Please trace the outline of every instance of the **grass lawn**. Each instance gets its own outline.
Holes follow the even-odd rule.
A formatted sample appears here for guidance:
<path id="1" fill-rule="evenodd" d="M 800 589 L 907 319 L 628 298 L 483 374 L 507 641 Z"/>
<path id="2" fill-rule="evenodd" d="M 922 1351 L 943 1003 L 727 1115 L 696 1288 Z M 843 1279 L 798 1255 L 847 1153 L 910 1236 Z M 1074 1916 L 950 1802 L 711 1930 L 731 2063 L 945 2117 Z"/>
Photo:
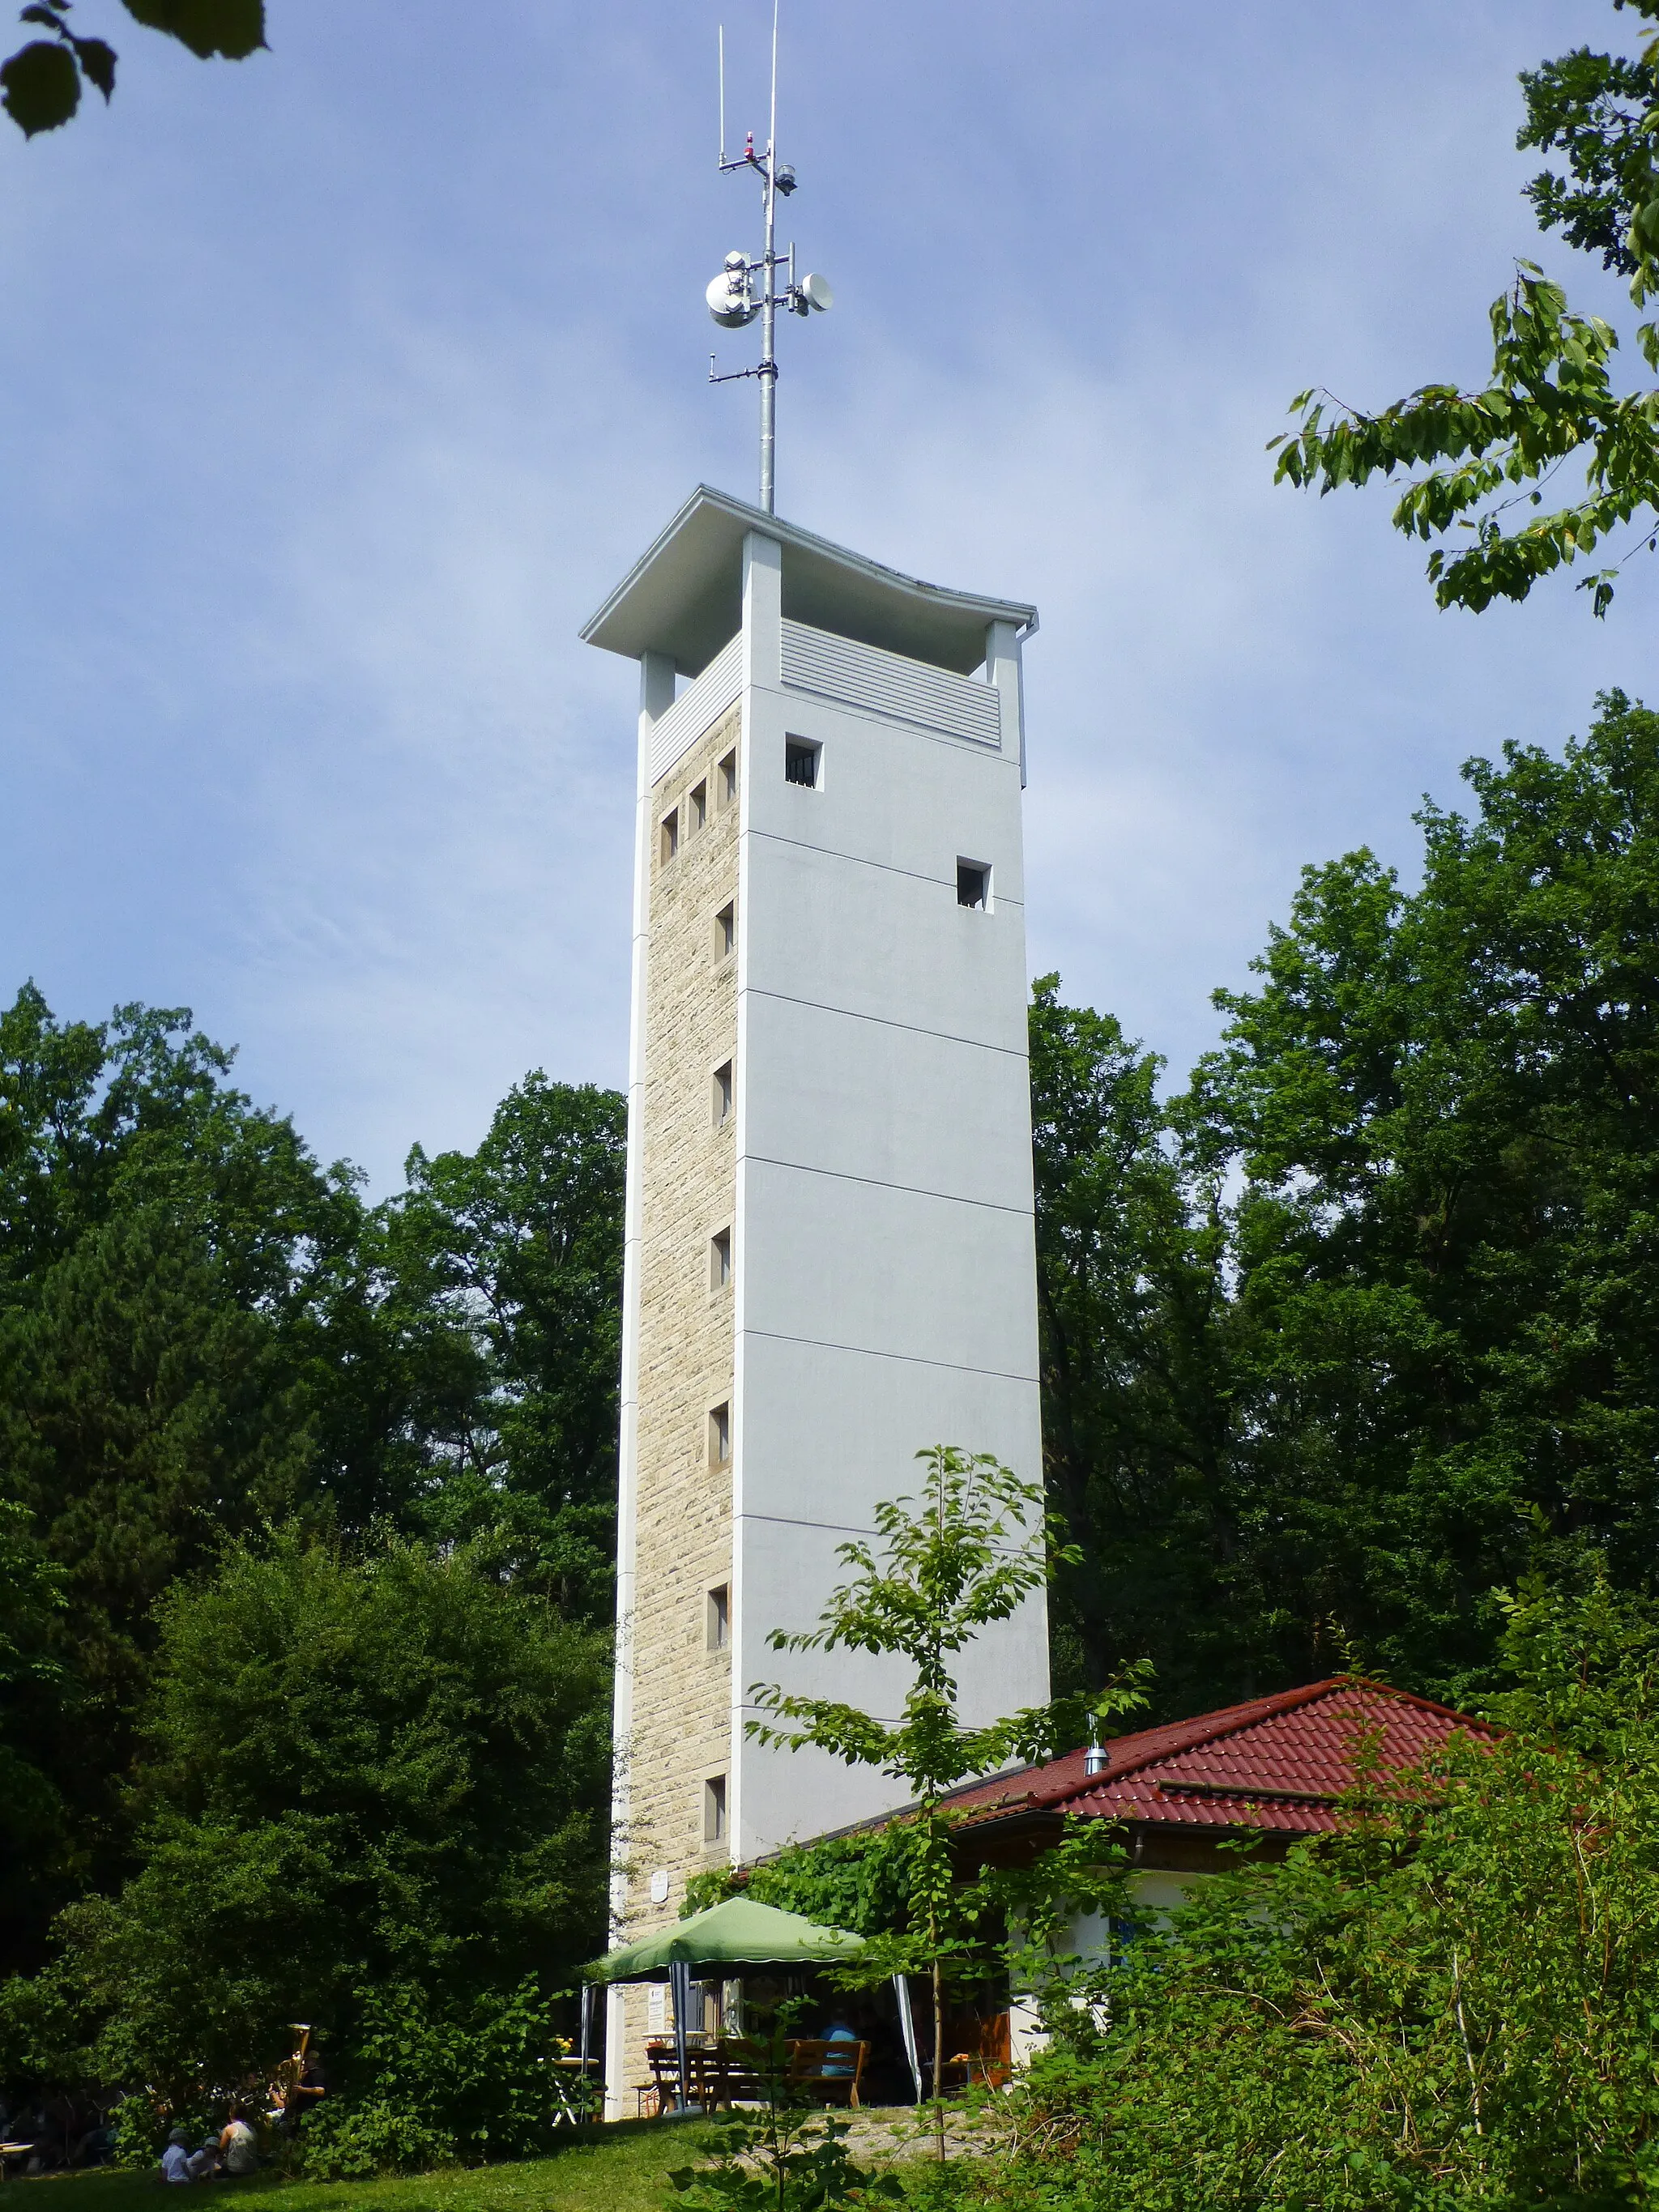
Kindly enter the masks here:
<path id="1" fill-rule="evenodd" d="M 672 2195 L 665 2179 L 672 2170 L 696 2161 L 709 2138 L 703 2123 L 647 2120 L 573 2132 L 569 2145 L 549 2158 L 471 2169 L 453 2168 L 422 2176 L 331 2184 L 284 2182 L 273 2175 L 198 2186 L 183 2202 L 227 2212 L 245 2203 L 262 2212 L 659 2212 Z M 156 2212 L 166 2186 L 152 2173 L 100 2170 L 5 2184 L 7 2203 L 18 2212 Z M 42 2189 L 52 2196 L 51 2206 L 40 2202 Z"/>

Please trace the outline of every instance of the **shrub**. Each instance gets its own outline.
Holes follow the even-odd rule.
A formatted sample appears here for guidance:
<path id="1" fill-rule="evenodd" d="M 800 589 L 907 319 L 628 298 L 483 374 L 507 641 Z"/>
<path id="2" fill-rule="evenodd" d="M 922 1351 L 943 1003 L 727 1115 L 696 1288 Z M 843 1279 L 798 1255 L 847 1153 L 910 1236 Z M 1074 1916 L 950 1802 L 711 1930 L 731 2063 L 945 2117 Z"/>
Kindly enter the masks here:
<path id="1" fill-rule="evenodd" d="M 417 2111 L 385 2099 L 372 2097 L 360 2102 L 327 2100 L 306 2119 L 302 2131 L 300 2163 L 306 2179 L 321 2181 L 362 2179 L 380 2174 L 424 2172 L 456 2162 L 457 2150 L 453 2136 L 429 2124 Z"/>
<path id="2" fill-rule="evenodd" d="M 1355 1823 L 1345 1834 L 1293 1850 L 1284 1866 L 1245 1868 L 1199 1888 L 1171 1925 L 1142 1924 L 1109 1961 L 1052 1994 L 1049 2045 L 1012 2100 L 1003 2156 L 951 2179 L 965 2199 L 1058 2212 L 1447 2212 L 1648 2205 L 1659 2195 L 1659 2103 L 1652 1963 L 1659 1953 L 1659 1625 L 1639 1601 L 1617 1601 L 1595 1580 L 1566 1595 L 1534 1585 L 1510 1604 L 1509 1654 L 1522 1686 L 1496 1712 L 1514 1731 L 1493 1747 L 1461 1739 L 1406 1802 L 1352 1800 Z"/>

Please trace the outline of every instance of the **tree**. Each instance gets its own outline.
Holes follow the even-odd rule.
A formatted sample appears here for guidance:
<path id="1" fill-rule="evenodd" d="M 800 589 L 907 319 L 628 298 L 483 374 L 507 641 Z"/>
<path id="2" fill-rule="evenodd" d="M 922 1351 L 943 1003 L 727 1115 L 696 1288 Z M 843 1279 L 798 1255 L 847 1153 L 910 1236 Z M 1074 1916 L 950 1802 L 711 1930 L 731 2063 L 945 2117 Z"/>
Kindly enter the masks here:
<path id="1" fill-rule="evenodd" d="M 1644 514 L 1634 539 L 1613 563 L 1582 580 L 1597 617 L 1606 614 L 1620 566 L 1640 548 L 1659 546 L 1659 387 L 1620 393 L 1613 379 L 1618 335 L 1605 319 L 1570 311 L 1565 291 L 1531 261 L 1519 262 L 1514 286 L 1492 306 L 1494 366 L 1486 389 L 1468 393 L 1445 383 L 1429 384 L 1378 413 L 1342 410 L 1328 392 L 1303 392 L 1291 404 L 1298 428 L 1269 442 L 1279 453 L 1275 480 L 1328 491 L 1401 470 L 1427 469 L 1406 487 L 1391 520 L 1405 535 L 1427 540 L 1462 529 L 1473 541 L 1456 554 L 1437 546 L 1427 564 L 1438 605 L 1483 609 L 1497 598 L 1523 600 L 1540 578 L 1591 553 L 1610 533 Z M 1659 288 L 1659 32 L 1647 34 L 1640 61 L 1577 50 L 1522 76 L 1528 114 L 1517 143 L 1564 152 L 1569 177 L 1546 170 L 1527 189 L 1539 222 L 1627 276 L 1638 309 Z M 1543 514 L 1544 487 L 1561 466 L 1583 455 L 1588 492 L 1575 503 Z M 1659 372 L 1659 326 L 1645 322 L 1636 328 L 1637 345 L 1650 370 Z M 1659 0 L 1613 0 L 1650 21 L 1659 20 Z"/>
<path id="2" fill-rule="evenodd" d="M 1355 1652 L 1411 1686 L 1455 1700 L 1489 1687 L 1500 1618 L 1491 1593 L 1523 1571 L 1535 1523 L 1596 1553 L 1624 1587 L 1650 1589 L 1659 1526 L 1659 718 L 1615 692 L 1559 759 L 1530 746 L 1467 765 L 1471 816 L 1425 805 L 1423 882 L 1409 893 L 1365 851 L 1306 872 L 1285 925 L 1273 931 L 1253 991 L 1220 994 L 1228 1029 L 1183 1094 L 1158 1102 L 1156 1066 L 1105 1017 L 1060 1006 L 1051 978 L 1036 987 L 1031 1035 L 1046 1469 L 1053 1506 L 1082 1563 L 1056 1573 L 1057 1656 L 1073 1687 L 1144 1656 L 1156 1661 L 1159 1715 L 1185 1713 L 1335 1671 Z"/>
<path id="3" fill-rule="evenodd" d="M 1589 732 L 1557 758 L 1522 745 L 1464 770 L 1480 805 L 1474 820 L 1425 805 L 1424 882 L 1409 896 L 1364 852 L 1305 874 L 1287 927 L 1273 933 L 1258 993 L 1218 995 L 1231 1024 L 1182 1109 L 1232 1151 L 1244 1177 L 1232 1218 L 1232 1387 L 1242 1413 L 1232 1476 L 1260 1562 L 1261 1644 L 1293 1680 L 1318 1617 L 1331 1616 L 1407 1681 L 1456 1698 L 1486 1681 L 1498 1620 L 1487 1593 L 1523 1570 L 1533 1521 L 1595 1551 L 1627 1586 L 1647 1587 L 1659 1528 L 1659 1399 L 1652 1349 L 1659 1332 L 1659 719 L 1614 692 Z"/>
<path id="4" fill-rule="evenodd" d="M 1233 1439 L 1226 1226 L 1215 1169 L 1181 1138 L 1157 1092 L 1162 1060 L 1127 1041 L 1113 1017 L 1060 1005 L 1057 975 L 1034 984 L 1030 1032 L 1045 1472 L 1050 1503 L 1064 1528 L 1069 1557 L 1054 1563 L 1050 1636 L 1056 1680 L 1069 1691 L 1105 1680 L 1130 1660 L 1150 1656 L 1157 1665 L 1160 1705 L 1181 1712 L 1214 1699 L 1216 1681 L 1237 1675 L 1237 1653 L 1223 1650 L 1241 1610 L 1223 1594 L 1228 1577 L 1243 1571 L 1243 1537 L 1230 1484 Z"/>
<path id="5" fill-rule="evenodd" d="M 441 1474 L 425 1518 L 441 1540 L 485 1540 L 505 1570 L 550 1593 L 572 1617 L 608 1623 L 612 1613 L 626 1103 L 616 1091 L 552 1084 L 538 1070 L 507 1094 L 476 1155 L 410 1153 L 406 1192 L 386 1211 L 385 1258 L 397 1299 L 409 1313 L 441 1317 L 453 1362 L 448 1422 L 434 1418 L 425 1446 Z"/>
<path id="6" fill-rule="evenodd" d="M 46 1559 L 28 1533 L 28 1515 L 16 1504 L 0 1500 L 0 1860 L 6 1867 L 11 1910 L 30 1922 L 41 1922 L 55 1900 L 54 1881 L 74 1864 L 75 1847 L 62 1792 L 40 1759 L 40 1746 L 73 1723 L 65 1697 L 66 1671 L 52 1652 L 53 1617 L 64 1607 L 62 1572 Z"/>
<path id="7" fill-rule="evenodd" d="M 56 1884 L 113 1877 L 127 1826 L 118 1797 L 155 1642 L 151 1608 L 170 1583 L 204 1564 L 226 1538 L 315 1504 L 316 1341 L 341 1255 L 355 1248 L 362 1212 L 348 1170 L 320 1170 L 286 1121 L 258 1110 L 225 1081 L 231 1056 L 190 1030 L 188 1013 L 125 1007 L 107 1024 L 56 1024 L 38 992 L 27 986 L 0 1019 L 0 1497 L 23 1512 L 22 1538 L 53 1571 L 64 1602 L 46 1623 L 46 1648 L 76 1711 L 72 1729 L 37 1695 L 13 1711 L 13 1745 L 60 1796 L 76 1843 L 54 1875 L 42 1856 L 4 1869 L 10 1895 L 45 1898 Z M 8 1915 L 6 1964 L 37 1955 L 44 1923 L 33 1915 Z"/>
<path id="8" fill-rule="evenodd" d="M 529 1976 L 550 1990 L 595 1948 L 602 1932 L 607 1869 L 605 1646 L 533 1596 L 502 1589 L 462 1552 L 444 1558 L 395 1539 L 359 1558 L 289 1536 L 261 1549 L 237 1546 L 210 1581 L 173 1590 L 160 1606 L 161 1646 L 135 1773 L 137 1869 L 115 1895 L 73 1905 L 60 1919 L 57 1985 L 73 1990 L 90 2041 L 94 2079 L 148 2082 L 173 2102 L 203 2082 L 232 2084 L 280 2055 L 289 2020 L 312 2020 L 337 2052 L 337 2087 L 372 2066 L 389 2004 L 406 2038 L 442 2019 L 466 2024 L 486 1999 L 499 2011 Z"/>
<path id="9" fill-rule="evenodd" d="M 66 125 L 79 109 L 83 83 L 90 83 L 109 102 L 113 92 L 118 57 L 106 40 L 76 33 L 70 22 L 71 0 L 29 0 L 19 15 L 22 23 L 49 32 L 50 37 L 31 40 L 0 65 L 0 103 L 28 137 Z M 265 46 L 264 0 L 120 0 L 128 15 L 142 25 L 173 37 L 200 58 L 241 59 Z"/>
<path id="10" fill-rule="evenodd" d="M 974 1727 L 960 1717 L 953 1662 L 983 1627 L 1009 1618 L 1046 1579 L 1050 1539 L 1041 1491 L 991 1458 L 941 1445 L 919 1454 L 930 1475 L 927 1495 L 883 1502 L 875 1509 L 876 1546 L 860 1539 L 837 1550 L 852 1578 L 832 1592 L 815 1631 L 770 1633 L 770 1648 L 781 1651 L 856 1650 L 903 1658 L 912 1673 L 901 1720 L 888 1723 L 840 1701 L 789 1693 L 777 1685 L 751 1685 L 749 1699 L 766 1718 L 745 1722 L 746 1731 L 763 1743 L 794 1750 L 812 1745 L 851 1765 L 874 1767 L 904 1784 L 915 1802 L 908 1812 L 906 1931 L 870 1942 L 861 1971 L 884 1979 L 895 1973 L 926 1973 L 932 1987 L 933 2099 L 939 2157 L 945 2158 L 941 2085 L 945 1984 L 951 1966 L 982 1961 L 969 1929 L 975 1900 L 958 1895 L 951 1844 L 951 1819 L 940 1801 L 952 1786 L 1018 1759 L 1042 1757 L 1081 1735 L 1091 1712 L 1103 1717 L 1145 1703 L 1137 1686 L 1107 1686 L 1088 1699 L 1061 1700 Z"/>
<path id="11" fill-rule="evenodd" d="M 64 1601 L 40 1631 L 58 1680 L 0 1693 L 3 1738 L 64 1808 L 54 1845 L 41 1831 L 27 1849 L 0 1825 L 0 1872 L 9 1899 L 0 1968 L 43 1960 L 50 1914 L 81 1886 L 109 1890 L 125 1873 L 132 1818 L 122 1789 L 156 1653 L 156 1604 L 179 1581 L 210 1571 L 225 1547 L 275 1524 L 355 1539 L 380 1527 L 489 1547 L 493 1572 L 550 1593 L 574 1619 L 607 1619 L 621 1255 L 622 1105 L 613 1094 L 528 1079 L 505 1101 L 477 1157 L 411 1155 L 410 1191 L 370 1210 L 349 1166 L 320 1167 L 285 1118 L 254 1106 L 229 1080 L 234 1055 L 191 1030 L 188 1012 L 123 1007 L 107 1024 L 58 1023 L 32 985 L 0 1017 L 0 1500 L 22 1510 L 16 1539 L 57 1577 Z"/>

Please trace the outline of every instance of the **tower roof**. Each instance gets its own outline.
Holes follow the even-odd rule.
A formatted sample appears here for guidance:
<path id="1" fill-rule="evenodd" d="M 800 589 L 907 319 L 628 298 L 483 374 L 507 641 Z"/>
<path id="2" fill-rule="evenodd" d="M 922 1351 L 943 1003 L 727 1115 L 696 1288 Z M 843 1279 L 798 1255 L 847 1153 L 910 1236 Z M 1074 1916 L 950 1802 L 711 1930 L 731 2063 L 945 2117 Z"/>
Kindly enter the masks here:
<path id="1" fill-rule="evenodd" d="M 967 675 L 986 659 L 986 628 L 994 622 L 1012 623 L 1028 633 L 1037 627 L 1035 607 L 939 587 L 881 565 L 708 486 L 700 486 L 580 633 L 584 641 L 635 659 L 648 651 L 666 653 L 686 675 L 698 675 L 741 626 L 742 542 L 754 530 L 782 546 L 782 611 L 785 617 Z"/>

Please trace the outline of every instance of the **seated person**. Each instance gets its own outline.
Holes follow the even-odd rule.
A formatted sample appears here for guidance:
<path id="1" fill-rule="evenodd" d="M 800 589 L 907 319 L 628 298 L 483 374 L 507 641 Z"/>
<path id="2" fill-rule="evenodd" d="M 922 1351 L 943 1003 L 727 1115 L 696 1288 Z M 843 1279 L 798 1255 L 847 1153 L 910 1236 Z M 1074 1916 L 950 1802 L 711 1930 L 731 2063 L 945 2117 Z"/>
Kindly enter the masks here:
<path id="1" fill-rule="evenodd" d="M 228 2177 L 241 2177 L 252 2173 L 258 2166 L 257 2140 L 245 2107 L 239 2104 L 231 2107 L 228 2122 L 216 2141 L 222 2170 Z"/>
<path id="2" fill-rule="evenodd" d="M 191 2179 L 197 2180 L 212 2180 L 217 2171 L 219 2141 L 216 2133 L 209 2133 L 189 2159 Z"/>
<path id="3" fill-rule="evenodd" d="M 195 2180 L 186 2132 L 181 2128 L 175 2128 L 170 2131 L 161 2161 L 162 2180 L 169 2184 L 187 2185 Z"/>
<path id="4" fill-rule="evenodd" d="M 855 2046 L 860 2039 L 847 2018 L 845 2009 L 838 2008 L 832 2012 L 822 2039 L 830 2045 Z M 824 2075 L 846 2076 L 855 2071 L 855 2054 L 850 2048 L 841 2051 L 832 2049 L 825 2051 L 821 2070 Z"/>

